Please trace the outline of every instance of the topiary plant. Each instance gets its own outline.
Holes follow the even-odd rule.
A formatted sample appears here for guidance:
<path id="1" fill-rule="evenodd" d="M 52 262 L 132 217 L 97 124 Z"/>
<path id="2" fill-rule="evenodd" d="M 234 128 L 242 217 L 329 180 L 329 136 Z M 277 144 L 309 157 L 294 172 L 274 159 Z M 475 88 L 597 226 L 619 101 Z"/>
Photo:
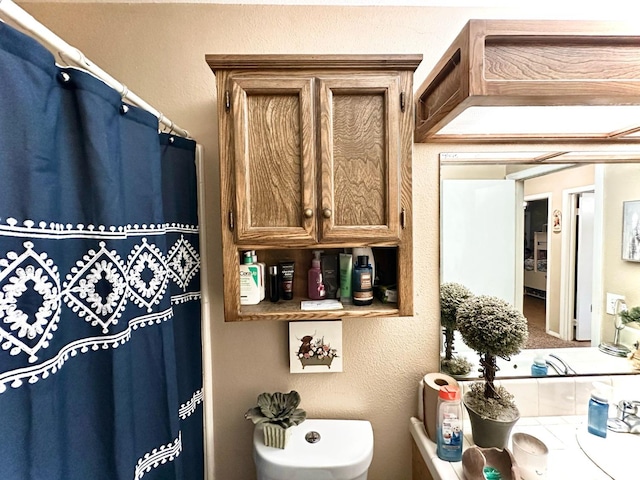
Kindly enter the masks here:
<path id="1" fill-rule="evenodd" d="M 458 283 L 452 282 L 447 282 L 440 285 L 440 306 L 441 324 L 445 331 L 445 360 L 453 360 L 454 331 L 456 330 L 456 321 L 457 311 L 460 305 L 473 296 L 473 293 L 466 287 Z"/>
<path id="2" fill-rule="evenodd" d="M 300 402 L 300 396 L 297 391 L 292 391 L 288 393 L 275 392 L 277 393 L 263 393 L 258 396 L 257 401 L 257 406 L 250 409 L 245 413 L 245 419 L 250 419 L 254 424 L 267 423 L 279 425 L 285 429 L 303 422 L 306 418 L 306 412 L 302 409 L 297 408 Z"/>
<path id="3" fill-rule="evenodd" d="M 477 387 L 472 388 L 469 400 L 474 402 L 472 408 L 482 415 L 492 418 L 496 418 L 501 410 L 508 406 L 513 404 L 512 397 L 503 387 L 496 389 L 494 382 L 497 369 L 496 358 L 500 357 L 508 361 L 511 355 L 517 354 L 526 343 L 528 337 L 527 320 L 520 311 L 506 301 L 494 296 L 483 295 L 470 298 L 457 309 L 457 326 L 466 344 L 480 355 L 481 375 L 484 381 L 484 389 L 480 383 Z"/>

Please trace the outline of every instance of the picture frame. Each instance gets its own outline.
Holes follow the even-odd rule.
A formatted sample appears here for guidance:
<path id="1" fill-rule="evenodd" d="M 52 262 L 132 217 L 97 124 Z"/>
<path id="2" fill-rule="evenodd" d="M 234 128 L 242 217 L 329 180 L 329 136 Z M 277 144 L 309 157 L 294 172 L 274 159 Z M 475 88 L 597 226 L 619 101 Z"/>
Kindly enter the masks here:
<path id="1" fill-rule="evenodd" d="M 343 371 L 342 332 L 342 321 L 337 320 L 329 321 L 297 321 L 289 323 L 289 347 L 290 373 L 334 373 Z"/>
<path id="2" fill-rule="evenodd" d="M 622 261 L 640 262 L 640 200 L 628 201 L 623 202 L 622 237 Z"/>
<path id="3" fill-rule="evenodd" d="M 553 212 L 552 216 L 553 224 L 552 231 L 556 233 L 558 233 L 562 231 L 562 213 L 559 209 L 555 209 Z"/>

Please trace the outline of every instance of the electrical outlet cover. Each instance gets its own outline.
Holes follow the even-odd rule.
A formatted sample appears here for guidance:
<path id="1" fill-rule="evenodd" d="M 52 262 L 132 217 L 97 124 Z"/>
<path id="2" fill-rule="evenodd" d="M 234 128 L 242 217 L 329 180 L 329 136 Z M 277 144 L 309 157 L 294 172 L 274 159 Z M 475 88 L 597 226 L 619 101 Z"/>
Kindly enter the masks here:
<path id="1" fill-rule="evenodd" d="M 615 311 L 616 301 L 619 300 L 625 300 L 625 296 L 624 295 L 608 293 L 606 295 L 606 313 L 611 315 L 615 315 Z"/>

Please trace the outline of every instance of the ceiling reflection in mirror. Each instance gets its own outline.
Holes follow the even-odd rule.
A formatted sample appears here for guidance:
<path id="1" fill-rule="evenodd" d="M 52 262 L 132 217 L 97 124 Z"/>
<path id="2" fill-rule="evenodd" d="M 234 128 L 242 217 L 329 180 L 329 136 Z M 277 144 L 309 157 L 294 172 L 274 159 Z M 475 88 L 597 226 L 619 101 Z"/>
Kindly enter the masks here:
<path id="1" fill-rule="evenodd" d="M 640 307 L 640 155 L 636 152 L 532 152 L 441 153 L 441 282 L 461 283 L 476 295 L 494 295 L 511 303 L 527 317 L 529 338 L 522 353 L 507 361 L 499 361 L 499 377 L 530 376 L 534 357 L 540 355 L 548 361 L 550 375 L 637 373 L 634 363 L 623 354 L 636 350 L 640 335 L 640 324 L 621 322 L 620 310 Z M 454 338 L 454 356 L 466 357 L 473 365 L 468 377 L 477 378 L 477 354 L 466 346 L 456 330 Z M 606 346 L 619 346 L 621 351 L 604 353 Z"/>

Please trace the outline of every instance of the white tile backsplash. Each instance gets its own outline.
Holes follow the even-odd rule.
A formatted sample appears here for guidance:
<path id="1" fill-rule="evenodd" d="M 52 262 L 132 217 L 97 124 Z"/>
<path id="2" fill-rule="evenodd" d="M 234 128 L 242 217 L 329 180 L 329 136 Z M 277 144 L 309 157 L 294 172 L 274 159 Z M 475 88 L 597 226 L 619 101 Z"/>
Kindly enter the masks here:
<path id="1" fill-rule="evenodd" d="M 559 378 L 550 378 L 538 379 L 539 411 L 539 416 L 575 415 L 576 408 L 575 401 L 575 382 L 573 377 L 563 377 Z"/>
<path id="2" fill-rule="evenodd" d="M 528 379 L 514 379 L 506 385 L 504 380 L 501 385 L 506 388 L 508 392 L 514 395 L 515 400 L 522 417 L 535 417 L 539 415 L 539 399 L 537 382 L 532 382 Z"/>
<path id="3" fill-rule="evenodd" d="M 535 417 L 556 417 L 582 415 L 587 414 L 589 400 L 594 381 L 612 386 L 611 415 L 615 414 L 615 406 L 620 399 L 634 400 L 640 400 L 640 375 L 614 375 L 612 376 L 594 376 L 554 377 L 519 379 L 505 379 L 495 383 L 505 387 L 514 397 L 522 418 Z M 461 382 L 464 392 L 468 382 Z M 523 422 L 521 418 L 519 424 Z"/>

